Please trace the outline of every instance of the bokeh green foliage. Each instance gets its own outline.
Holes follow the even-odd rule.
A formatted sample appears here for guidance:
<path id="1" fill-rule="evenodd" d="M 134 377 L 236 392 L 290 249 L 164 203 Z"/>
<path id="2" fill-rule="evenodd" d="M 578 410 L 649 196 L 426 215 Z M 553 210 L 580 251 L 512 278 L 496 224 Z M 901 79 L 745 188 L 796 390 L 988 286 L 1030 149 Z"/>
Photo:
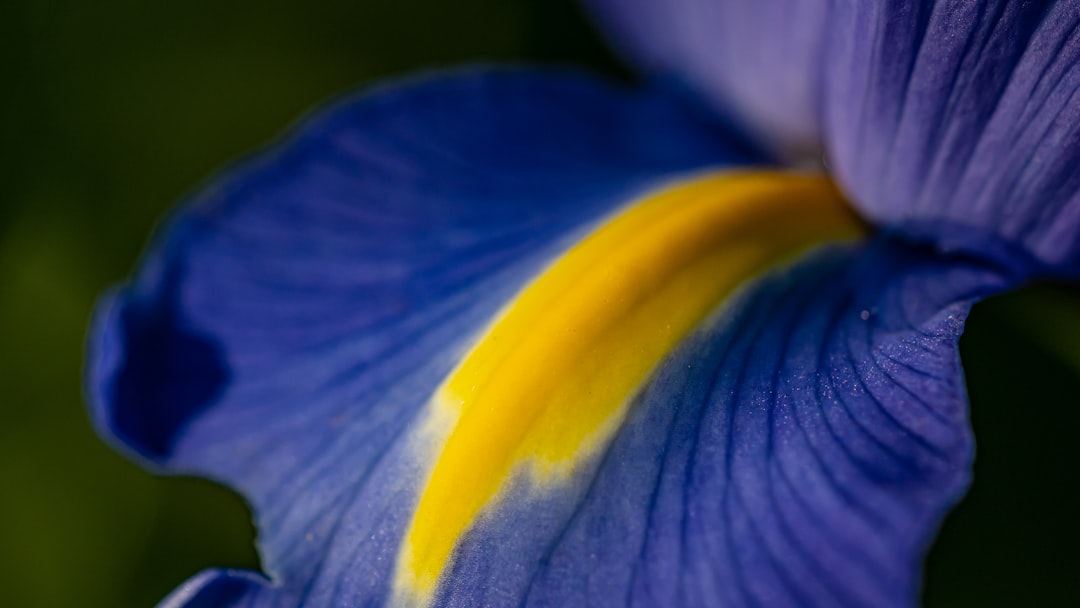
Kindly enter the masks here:
<path id="1" fill-rule="evenodd" d="M 103 0 L 99 2 L 16 0 L 0 8 L 0 65 L 5 83 L 0 100 L 0 344 L 0 601 L 6 606 L 49 607 L 148 606 L 196 571 L 209 566 L 257 567 L 249 512 L 236 496 L 203 480 L 154 478 L 106 446 L 93 434 L 85 413 L 81 384 L 85 333 L 95 297 L 128 274 L 153 227 L 166 212 L 216 170 L 264 145 L 316 104 L 369 82 L 394 75 L 476 62 L 570 63 L 624 77 L 570 0 L 359 0 L 315 3 Z M 1080 597 L 1070 575 L 1076 570 L 1080 525 L 1069 519 L 1078 509 L 1075 453 L 1080 360 L 1080 296 L 1064 288 L 1044 288 L 995 301 L 977 310 L 964 345 L 980 447 L 975 490 L 948 523 L 929 563 L 928 603 L 939 605 L 1011 605 L 1010 599 Z"/>

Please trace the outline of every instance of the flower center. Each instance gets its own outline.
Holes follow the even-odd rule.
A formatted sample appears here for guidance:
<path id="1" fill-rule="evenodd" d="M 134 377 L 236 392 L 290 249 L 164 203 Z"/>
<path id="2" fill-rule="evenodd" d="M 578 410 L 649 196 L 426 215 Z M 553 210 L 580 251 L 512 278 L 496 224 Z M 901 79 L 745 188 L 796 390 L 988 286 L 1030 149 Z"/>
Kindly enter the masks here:
<path id="1" fill-rule="evenodd" d="M 630 401 L 662 359 L 745 282 L 823 242 L 856 239 L 866 231 L 829 180 L 821 176 L 772 172 L 722 172 L 678 182 L 645 197 L 616 214 L 561 257 L 512 300 L 432 398 L 433 418 L 444 425 L 442 451 L 437 451 L 400 554 L 395 593 L 408 604 L 429 603 L 460 539 L 505 495 L 512 480 L 527 481 L 530 491 L 542 492 L 567 481 L 603 450 L 624 418 Z"/>

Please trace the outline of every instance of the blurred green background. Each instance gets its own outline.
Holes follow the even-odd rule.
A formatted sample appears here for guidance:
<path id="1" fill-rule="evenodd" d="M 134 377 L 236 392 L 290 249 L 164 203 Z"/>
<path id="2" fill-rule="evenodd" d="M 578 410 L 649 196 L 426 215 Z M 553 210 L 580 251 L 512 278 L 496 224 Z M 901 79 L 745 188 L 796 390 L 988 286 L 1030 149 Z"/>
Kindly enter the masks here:
<path id="1" fill-rule="evenodd" d="M 14 0 L 0 9 L 0 49 L 4 81 L 0 104 L 0 176 L 0 400 L 0 605 L 22 607 L 99 607 L 151 606 L 187 577 L 208 566 L 257 567 L 250 516 L 238 497 L 203 480 L 153 478 L 99 442 L 87 423 L 81 390 L 84 336 L 95 296 L 128 274 L 156 221 L 179 199 L 227 162 L 259 148 L 316 104 L 371 81 L 399 74 L 477 61 L 567 63 L 623 74 L 570 0 L 362 0 L 316 3 L 178 1 L 174 2 Z M 1080 412 L 1080 294 L 1074 289 L 1046 285 L 978 306 L 963 342 L 979 447 L 974 489 L 949 520 L 928 562 L 926 601 L 929 606 L 1039 605 L 1080 602 L 1080 487 L 1075 446 Z"/>

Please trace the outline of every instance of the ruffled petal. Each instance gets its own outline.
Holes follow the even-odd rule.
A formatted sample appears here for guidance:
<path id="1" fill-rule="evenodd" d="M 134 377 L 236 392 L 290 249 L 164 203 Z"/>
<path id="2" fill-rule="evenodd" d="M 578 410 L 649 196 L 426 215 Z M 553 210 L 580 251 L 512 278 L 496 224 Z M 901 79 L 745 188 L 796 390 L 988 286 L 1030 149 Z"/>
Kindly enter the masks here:
<path id="1" fill-rule="evenodd" d="M 1080 4 L 1073 2 L 998 2 L 939 1 L 934 3 L 903 2 L 837 3 L 829 18 L 833 41 L 826 54 L 825 119 L 829 157 L 834 170 L 859 207 L 872 219 L 957 246 L 987 250 L 996 239 L 1046 263 L 1075 272 L 1080 262 L 1080 174 L 1074 169 L 1080 150 Z"/>
<path id="2" fill-rule="evenodd" d="M 539 496 L 525 488 L 506 497 L 465 540 L 439 596 L 439 605 L 628 606 L 911 606 L 918 601 L 922 558 L 941 520 L 968 485 L 973 452 L 957 343 L 971 301 L 1006 287 L 1013 279 L 996 269 L 960 259 L 938 259 L 934 254 L 883 240 L 862 246 L 826 249 L 788 269 L 755 282 L 669 357 L 631 406 L 631 412 L 606 452 L 565 491 Z"/>
<path id="3" fill-rule="evenodd" d="M 89 384 L 96 426 L 125 448 L 161 470 L 205 474 L 236 487 L 254 505 L 265 569 L 279 589 L 228 574 L 210 573 L 192 583 L 192 598 L 257 593 L 269 603 L 327 605 L 346 597 L 377 601 L 388 593 L 397 545 L 418 485 L 406 438 L 427 400 L 472 338 L 524 283 L 601 216 L 640 193 L 687 172 L 753 160 L 724 134 L 652 94 L 626 92 L 573 74 L 488 72 L 441 77 L 389 87 L 319 113 L 274 151 L 247 162 L 216 182 L 168 223 L 133 282 L 101 302 L 92 339 Z"/>
<path id="4" fill-rule="evenodd" d="M 828 19 L 830 4 L 824 1 L 756 0 L 725 1 L 711 0 L 584 0 L 617 47 L 647 74 L 675 81 L 724 115 L 733 115 L 756 135 L 770 141 L 781 154 L 793 156 L 818 149 L 821 138 L 820 104 L 823 46 L 834 31 Z"/>

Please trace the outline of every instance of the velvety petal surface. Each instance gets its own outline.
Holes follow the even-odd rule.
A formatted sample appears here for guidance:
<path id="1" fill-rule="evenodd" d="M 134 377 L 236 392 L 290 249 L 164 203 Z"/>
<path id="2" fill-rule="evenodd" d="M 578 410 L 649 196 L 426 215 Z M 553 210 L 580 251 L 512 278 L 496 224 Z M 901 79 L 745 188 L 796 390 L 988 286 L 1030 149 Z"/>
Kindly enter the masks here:
<path id="1" fill-rule="evenodd" d="M 1075 276 L 1080 258 L 1080 175 L 1075 169 L 1080 142 L 1080 3 L 1071 0 L 1028 2 L 1001 0 L 977 2 L 963 0 L 854 2 L 842 1 L 588 0 L 587 4 L 616 44 L 649 73 L 675 80 L 722 112 L 731 112 L 788 153 L 806 150 L 823 158 L 857 206 L 872 220 L 915 236 L 996 256 L 1032 257 Z"/>
<path id="2" fill-rule="evenodd" d="M 690 171 L 751 161 L 752 157 L 709 123 L 696 121 L 661 97 L 626 91 L 567 73 L 515 73 L 495 70 L 431 78 L 383 88 L 316 114 L 274 150 L 244 163 L 214 183 L 165 225 L 133 282 L 101 302 L 92 339 L 89 383 L 95 423 L 107 435 L 159 469 L 206 474 L 236 487 L 255 508 L 263 566 L 278 586 L 272 588 L 241 572 L 206 573 L 176 592 L 173 604 L 216 605 L 255 593 L 268 604 L 320 606 L 385 599 L 403 526 L 418 489 L 418 470 L 407 444 L 423 406 L 475 335 L 522 285 L 600 217 L 640 193 Z"/>

